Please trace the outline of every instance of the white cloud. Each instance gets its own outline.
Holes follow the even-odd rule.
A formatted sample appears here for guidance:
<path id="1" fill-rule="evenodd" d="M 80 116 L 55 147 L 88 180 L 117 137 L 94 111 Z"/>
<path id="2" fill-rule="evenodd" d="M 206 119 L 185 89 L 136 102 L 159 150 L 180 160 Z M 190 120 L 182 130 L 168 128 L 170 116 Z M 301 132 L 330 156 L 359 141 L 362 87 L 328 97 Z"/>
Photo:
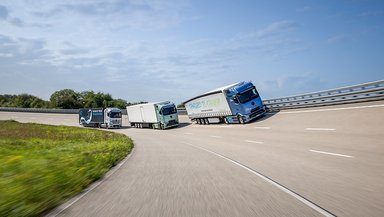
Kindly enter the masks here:
<path id="1" fill-rule="evenodd" d="M 119 35 L 105 27 L 106 23 L 98 13 L 102 13 L 96 8 L 85 12 L 81 4 L 76 10 L 77 14 L 62 21 L 58 21 L 59 17 L 67 17 L 69 12 L 62 11 L 63 5 L 51 5 L 44 16 L 50 16 L 49 23 L 54 27 L 38 28 L 41 31 L 32 31 L 37 28 L 25 25 L 23 29 L 39 35 L 42 39 L 33 39 L 19 38 L 11 40 L 13 53 L 14 60 L 13 64 L 38 64 L 45 65 L 45 70 L 51 70 L 55 75 L 48 75 L 44 78 L 60 86 L 73 86 L 78 89 L 87 88 L 92 89 L 92 85 L 99 86 L 110 86 L 105 83 L 114 83 L 113 86 L 128 84 L 133 87 L 148 86 L 165 86 L 173 87 L 180 86 L 196 88 L 195 82 L 185 82 L 194 81 L 198 78 L 205 78 L 197 81 L 201 90 L 208 90 L 215 86 L 224 85 L 228 77 L 231 77 L 240 65 L 242 60 L 257 55 L 265 57 L 272 56 L 287 55 L 290 50 L 296 50 L 295 40 L 289 39 L 288 34 L 297 27 L 296 23 L 289 21 L 281 21 L 272 23 L 257 31 L 226 38 L 221 40 L 205 39 L 176 41 L 171 38 L 163 38 L 146 40 L 129 37 L 131 31 L 127 31 L 128 39 L 124 39 L 124 35 Z M 39 14 L 36 19 L 30 21 L 36 24 L 43 24 L 42 18 L 43 14 Z M 154 5 L 155 10 L 166 10 L 166 5 Z M 95 27 L 90 24 L 100 20 L 100 25 Z M 73 26 L 73 31 L 68 32 L 69 26 Z M 55 15 L 49 11 L 60 11 Z M 177 100 L 182 101 L 184 96 L 180 96 Z M 75 10 L 74 2 L 70 9 Z M 0 51 L 5 54 L 3 46 Z M 57 78 L 63 78 L 59 82 Z M 142 18 L 144 20 L 153 18 Z M 86 81 L 88 84 L 79 81 Z"/>
<path id="2" fill-rule="evenodd" d="M 112 93 L 115 97 L 126 98 L 124 94 L 135 98 L 131 100 L 150 100 L 165 94 L 181 93 L 174 97 L 177 101 L 181 101 L 195 94 L 241 79 L 251 79 L 251 76 L 258 77 L 257 72 L 239 72 L 247 61 L 256 65 L 264 59 L 277 60 L 288 56 L 292 53 L 302 51 L 305 47 L 295 33 L 299 26 L 295 21 L 283 20 L 267 24 L 262 28 L 239 34 L 224 36 L 220 38 L 191 37 L 182 38 L 178 35 L 173 35 L 173 30 L 181 26 L 192 17 L 197 17 L 199 22 L 204 22 L 204 16 L 183 16 L 182 9 L 186 3 L 182 0 L 166 1 L 123 1 L 87 0 L 81 1 L 69 0 L 64 2 L 50 1 L 40 5 L 35 1 L 11 1 L 6 8 L 10 8 L 7 20 L 18 19 L 19 25 L 11 24 L 0 30 L 0 34 L 5 35 L 0 40 L 5 42 L 0 46 L 0 61 L 7 70 L 0 73 L 11 73 L 16 70 L 24 76 L 17 76 L 25 81 L 8 88 L 18 88 L 40 84 L 40 80 L 28 79 L 30 75 L 43 76 L 50 85 L 38 87 L 46 90 L 39 91 L 46 95 L 47 90 L 55 91 L 61 88 L 72 88 L 78 90 L 92 90 Z M 134 93 L 144 87 L 150 89 L 139 95 Z M 192 92 L 185 93 L 184 88 Z"/>
<path id="3" fill-rule="evenodd" d="M 298 27 L 298 25 L 296 22 L 285 20 L 281 21 L 280 21 L 269 24 L 268 26 L 261 30 L 257 32 L 257 36 L 260 38 L 267 37 L 276 34 L 290 31 Z"/>

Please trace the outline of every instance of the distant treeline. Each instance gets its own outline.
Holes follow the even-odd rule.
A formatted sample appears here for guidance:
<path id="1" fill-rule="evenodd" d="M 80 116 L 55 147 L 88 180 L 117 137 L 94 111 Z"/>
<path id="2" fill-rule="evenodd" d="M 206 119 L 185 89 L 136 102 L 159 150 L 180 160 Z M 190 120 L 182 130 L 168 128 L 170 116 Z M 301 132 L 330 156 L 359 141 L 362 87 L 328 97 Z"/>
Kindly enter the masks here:
<path id="1" fill-rule="evenodd" d="M 127 106 L 147 102 L 136 102 L 132 103 L 122 99 L 113 99 L 110 94 L 105 94 L 100 92 L 96 93 L 93 91 L 89 91 L 77 92 L 71 89 L 64 89 L 55 92 L 52 94 L 49 101 L 46 101 L 38 97 L 28 94 L 10 95 L 6 94 L 4 95 L 0 95 L 0 107 L 7 107 L 30 108 L 52 108 L 71 109 L 86 108 L 109 107 L 115 107 L 123 109 Z"/>

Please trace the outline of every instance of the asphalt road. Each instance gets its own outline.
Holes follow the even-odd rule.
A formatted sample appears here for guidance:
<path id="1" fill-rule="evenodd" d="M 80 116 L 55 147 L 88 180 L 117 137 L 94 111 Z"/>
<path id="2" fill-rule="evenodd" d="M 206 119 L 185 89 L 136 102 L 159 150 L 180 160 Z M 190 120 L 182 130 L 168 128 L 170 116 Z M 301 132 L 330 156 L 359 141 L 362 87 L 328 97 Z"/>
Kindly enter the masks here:
<path id="1" fill-rule="evenodd" d="M 378 102 L 307 109 L 291 110 L 268 115 L 262 119 L 246 125 L 201 125 L 191 124 L 186 116 L 181 116 L 182 123 L 179 128 L 162 131 L 160 130 L 127 128 L 112 131 L 123 133 L 131 137 L 135 143 L 134 151 L 123 163 L 104 179 L 83 194 L 60 207 L 50 214 L 60 216 L 325 216 L 384 216 L 384 102 Z M 78 126 L 78 116 L 74 115 L 0 112 L 0 119 L 13 119 L 23 122 L 35 122 Z"/>

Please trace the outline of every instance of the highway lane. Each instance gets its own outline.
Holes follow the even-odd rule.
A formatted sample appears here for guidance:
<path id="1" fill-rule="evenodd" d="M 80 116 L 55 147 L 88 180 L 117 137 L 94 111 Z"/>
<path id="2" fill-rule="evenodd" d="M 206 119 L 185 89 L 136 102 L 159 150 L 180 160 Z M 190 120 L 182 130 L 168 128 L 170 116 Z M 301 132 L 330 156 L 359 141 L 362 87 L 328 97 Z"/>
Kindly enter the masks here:
<path id="1" fill-rule="evenodd" d="M 321 216 L 322 214 L 252 172 L 255 171 L 282 185 L 335 215 L 342 216 L 381 216 L 384 211 L 383 157 L 384 151 L 383 133 L 384 107 L 365 107 L 380 104 L 376 103 L 355 104 L 325 108 L 329 110 L 309 109 L 291 110 L 272 115 L 262 120 L 246 125 L 201 125 L 189 124 L 185 116 L 181 118 L 184 122 L 181 128 L 163 131 L 144 129 L 127 129 L 115 130 L 126 134 L 134 139 L 136 147 L 130 159 L 114 174 L 93 190 L 60 214 L 68 216 Z M 55 124 L 77 125 L 77 116 L 71 115 L 21 113 L 10 113 L 0 112 L 0 119 L 7 119 L 8 115 L 19 121 L 51 123 L 55 120 L 60 120 Z M 364 106 L 352 109 L 338 109 L 338 108 Z"/>

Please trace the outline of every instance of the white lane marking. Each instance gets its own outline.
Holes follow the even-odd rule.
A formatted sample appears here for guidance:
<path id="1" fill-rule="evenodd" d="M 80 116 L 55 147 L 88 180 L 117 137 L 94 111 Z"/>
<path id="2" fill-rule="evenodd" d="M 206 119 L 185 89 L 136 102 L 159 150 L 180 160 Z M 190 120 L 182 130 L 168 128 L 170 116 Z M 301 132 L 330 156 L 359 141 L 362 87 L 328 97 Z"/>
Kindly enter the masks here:
<path id="1" fill-rule="evenodd" d="M 257 141 L 249 140 L 244 140 L 245 142 L 259 144 L 264 144 L 264 142 Z"/>
<path id="2" fill-rule="evenodd" d="M 384 104 L 379 105 L 363 106 L 351 107 L 337 108 L 329 109 L 325 109 L 307 110 L 299 111 L 283 112 L 279 112 L 279 114 L 288 114 L 303 113 L 320 112 L 332 111 L 347 110 L 360 109 L 371 108 L 384 107 Z"/>
<path id="3" fill-rule="evenodd" d="M 67 202 L 58 207 L 50 212 L 45 216 L 51 217 L 55 217 L 57 216 L 70 207 L 77 202 L 86 195 L 92 191 L 105 181 L 107 179 L 111 176 L 124 165 L 127 160 L 132 156 L 134 151 L 136 150 L 133 147 L 130 153 L 130 154 L 117 165 L 110 170 L 102 179 L 93 183 L 80 194 L 71 199 Z"/>
<path id="4" fill-rule="evenodd" d="M 320 151 L 316 150 L 308 150 L 315 153 L 317 153 L 331 155 L 336 156 L 349 158 L 353 158 L 353 156 L 341 154 L 329 152 Z"/>
<path id="5" fill-rule="evenodd" d="M 191 143 L 181 142 L 183 143 L 190 146 L 203 150 L 212 154 L 216 156 L 224 159 L 248 171 L 255 175 L 274 186 L 286 193 L 290 195 L 318 212 L 323 215 L 328 217 L 332 217 L 336 216 L 325 209 L 307 199 L 284 186 L 276 182 L 270 178 L 242 164 L 227 157 L 217 153 L 201 147 L 190 144 Z"/>
<path id="6" fill-rule="evenodd" d="M 193 133 L 187 132 L 183 134 L 187 135 L 195 135 Z"/>
<path id="7" fill-rule="evenodd" d="M 216 138 L 223 138 L 220 136 L 212 135 L 209 137 Z"/>
<path id="8" fill-rule="evenodd" d="M 256 129 L 261 129 L 268 130 L 272 128 L 270 127 L 253 127 Z"/>
<path id="9" fill-rule="evenodd" d="M 307 128 L 304 130 L 313 131 L 336 131 L 336 129 L 330 128 Z"/>

